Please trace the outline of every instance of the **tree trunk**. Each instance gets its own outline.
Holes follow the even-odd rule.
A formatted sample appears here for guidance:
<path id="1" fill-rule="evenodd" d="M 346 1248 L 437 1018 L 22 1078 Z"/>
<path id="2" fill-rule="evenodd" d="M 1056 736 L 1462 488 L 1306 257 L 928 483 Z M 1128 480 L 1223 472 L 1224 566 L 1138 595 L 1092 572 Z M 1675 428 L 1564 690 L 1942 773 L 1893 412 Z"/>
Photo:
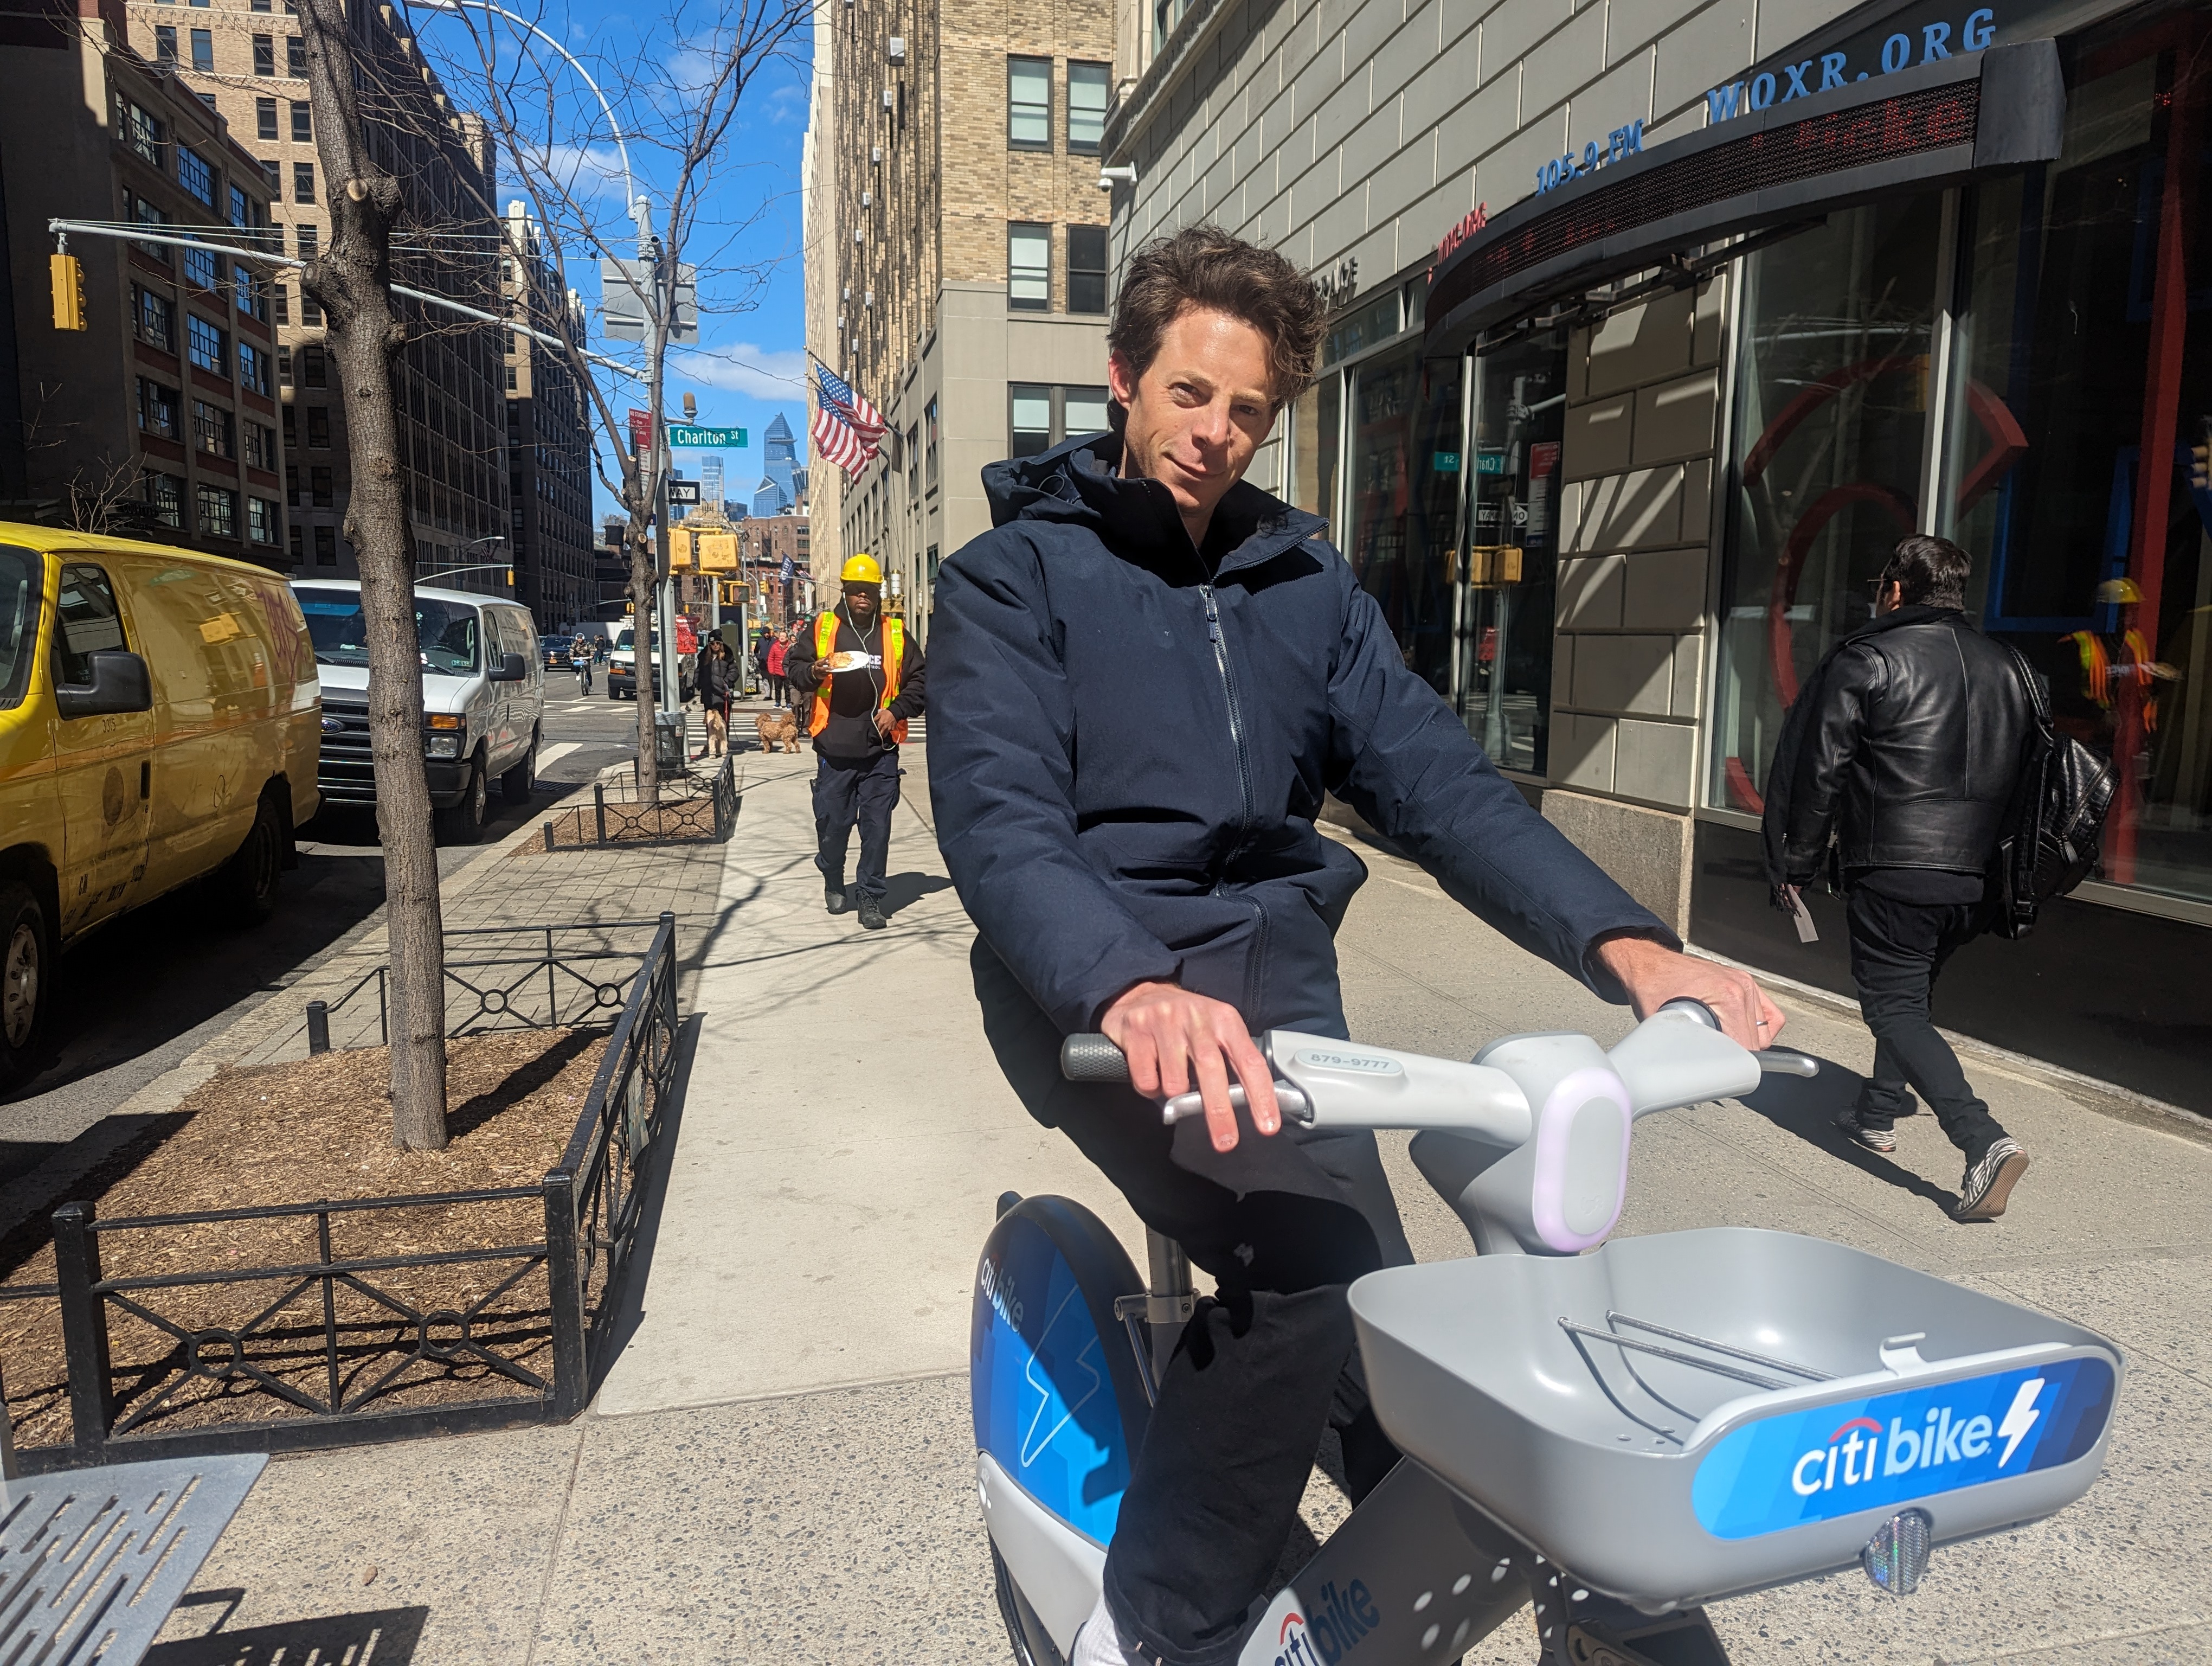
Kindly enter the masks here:
<path id="1" fill-rule="evenodd" d="M 403 209 L 399 184 L 368 157 L 352 68 L 366 46 L 351 36 L 343 0 L 298 0 L 319 159 L 329 191 L 331 232 L 326 248 L 302 272 L 302 285 L 327 314 L 327 342 L 344 401 L 351 477 L 344 530 L 356 553 L 369 660 L 369 714 L 379 830 L 384 860 L 392 983 L 390 1071 L 394 1143 L 405 1149 L 442 1149 L 447 1138 L 441 918 L 438 869 L 423 757 L 423 693 L 414 600 L 414 553 L 393 366 L 408 335 L 391 296 L 391 232 Z"/>

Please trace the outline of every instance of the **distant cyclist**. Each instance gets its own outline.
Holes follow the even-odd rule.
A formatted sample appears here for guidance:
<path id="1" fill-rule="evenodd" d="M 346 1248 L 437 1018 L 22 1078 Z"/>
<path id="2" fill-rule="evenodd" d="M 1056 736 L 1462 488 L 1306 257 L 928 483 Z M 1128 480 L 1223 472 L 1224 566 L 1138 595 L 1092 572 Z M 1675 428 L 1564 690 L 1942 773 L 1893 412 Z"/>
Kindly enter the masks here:
<path id="1" fill-rule="evenodd" d="M 574 638 L 572 647 L 572 664 L 577 672 L 580 693 L 587 696 L 592 692 L 592 680 L 593 648 L 591 640 L 586 634 L 579 632 Z"/>

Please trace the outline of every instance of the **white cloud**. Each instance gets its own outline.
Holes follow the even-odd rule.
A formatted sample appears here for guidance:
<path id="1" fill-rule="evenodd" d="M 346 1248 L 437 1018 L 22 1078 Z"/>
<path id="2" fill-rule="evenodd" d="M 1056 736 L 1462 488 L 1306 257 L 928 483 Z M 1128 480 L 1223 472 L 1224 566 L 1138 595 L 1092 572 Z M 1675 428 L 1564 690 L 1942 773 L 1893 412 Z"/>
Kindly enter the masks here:
<path id="1" fill-rule="evenodd" d="M 725 348 L 681 350 L 671 353 L 668 368 L 670 380 L 686 380 L 708 386 L 738 391 L 763 401 L 790 401 L 804 399 L 808 358 L 803 350 L 766 349 L 742 341 Z"/>

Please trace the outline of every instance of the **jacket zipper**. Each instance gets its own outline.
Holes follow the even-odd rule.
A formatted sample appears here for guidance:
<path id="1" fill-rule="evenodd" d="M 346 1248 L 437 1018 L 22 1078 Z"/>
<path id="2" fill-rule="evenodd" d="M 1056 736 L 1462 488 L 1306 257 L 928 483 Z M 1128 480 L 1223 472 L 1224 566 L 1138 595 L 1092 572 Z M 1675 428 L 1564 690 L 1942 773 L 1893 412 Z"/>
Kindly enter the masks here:
<path id="1" fill-rule="evenodd" d="M 1212 584 L 1208 581 L 1199 587 L 1206 611 L 1208 636 L 1224 687 L 1231 740 L 1238 771 L 1243 812 L 1240 832 L 1249 834 L 1255 818 L 1255 799 L 1239 702 Z M 1254 911 L 1255 933 L 1253 951 L 1247 964 L 1245 1010 L 1249 1015 L 1259 1012 L 1263 989 L 1269 931 L 1266 909 L 1256 899 L 1246 897 L 1237 898 Z M 1215 894 L 1227 896 L 1225 875 L 1216 883 Z M 1232 858 L 1242 847 L 1242 836 L 1228 854 Z"/>

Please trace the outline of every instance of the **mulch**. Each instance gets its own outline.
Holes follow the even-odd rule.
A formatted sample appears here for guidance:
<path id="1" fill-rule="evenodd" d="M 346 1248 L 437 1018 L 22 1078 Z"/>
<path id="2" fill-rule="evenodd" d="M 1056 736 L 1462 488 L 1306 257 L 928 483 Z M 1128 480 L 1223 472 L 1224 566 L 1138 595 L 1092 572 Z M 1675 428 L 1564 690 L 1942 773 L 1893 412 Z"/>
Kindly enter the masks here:
<path id="1" fill-rule="evenodd" d="M 339 1051 L 298 1061 L 222 1071 L 72 1189 L 107 1221 L 279 1205 L 536 1186 L 560 1158 L 580 1117 L 606 1045 L 604 1031 L 555 1029 L 494 1033 L 448 1043 L 448 1146 L 437 1152 L 401 1151 L 391 1142 L 387 1055 L 383 1047 Z M 105 1279 L 234 1273 L 218 1281 L 128 1291 L 107 1301 L 117 1417 L 143 1416 L 130 1432 L 153 1434 L 305 1415 L 284 1390 L 327 1406 L 334 1395 L 322 1279 L 253 1274 L 319 1261 L 318 1216 L 120 1228 L 95 1235 Z M 548 1278 L 530 1247 L 544 1239 L 544 1207 L 537 1195 L 331 1213 L 330 1253 L 349 1260 L 514 1247 L 515 1255 L 447 1265 L 373 1270 L 331 1280 L 328 1300 L 337 1329 L 336 1396 L 387 1411 L 535 1393 L 526 1383 L 487 1364 L 479 1349 L 550 1380 L 551 1356 Z M 66 1444 L 70 1430 L 58 1301 L 36 1297 L 0 1301 L 0 1367 L 18 1445 Z M 0 1290 L 52 1283 L 56 1276 L 48 1209 L 0 1238 Z"/>

